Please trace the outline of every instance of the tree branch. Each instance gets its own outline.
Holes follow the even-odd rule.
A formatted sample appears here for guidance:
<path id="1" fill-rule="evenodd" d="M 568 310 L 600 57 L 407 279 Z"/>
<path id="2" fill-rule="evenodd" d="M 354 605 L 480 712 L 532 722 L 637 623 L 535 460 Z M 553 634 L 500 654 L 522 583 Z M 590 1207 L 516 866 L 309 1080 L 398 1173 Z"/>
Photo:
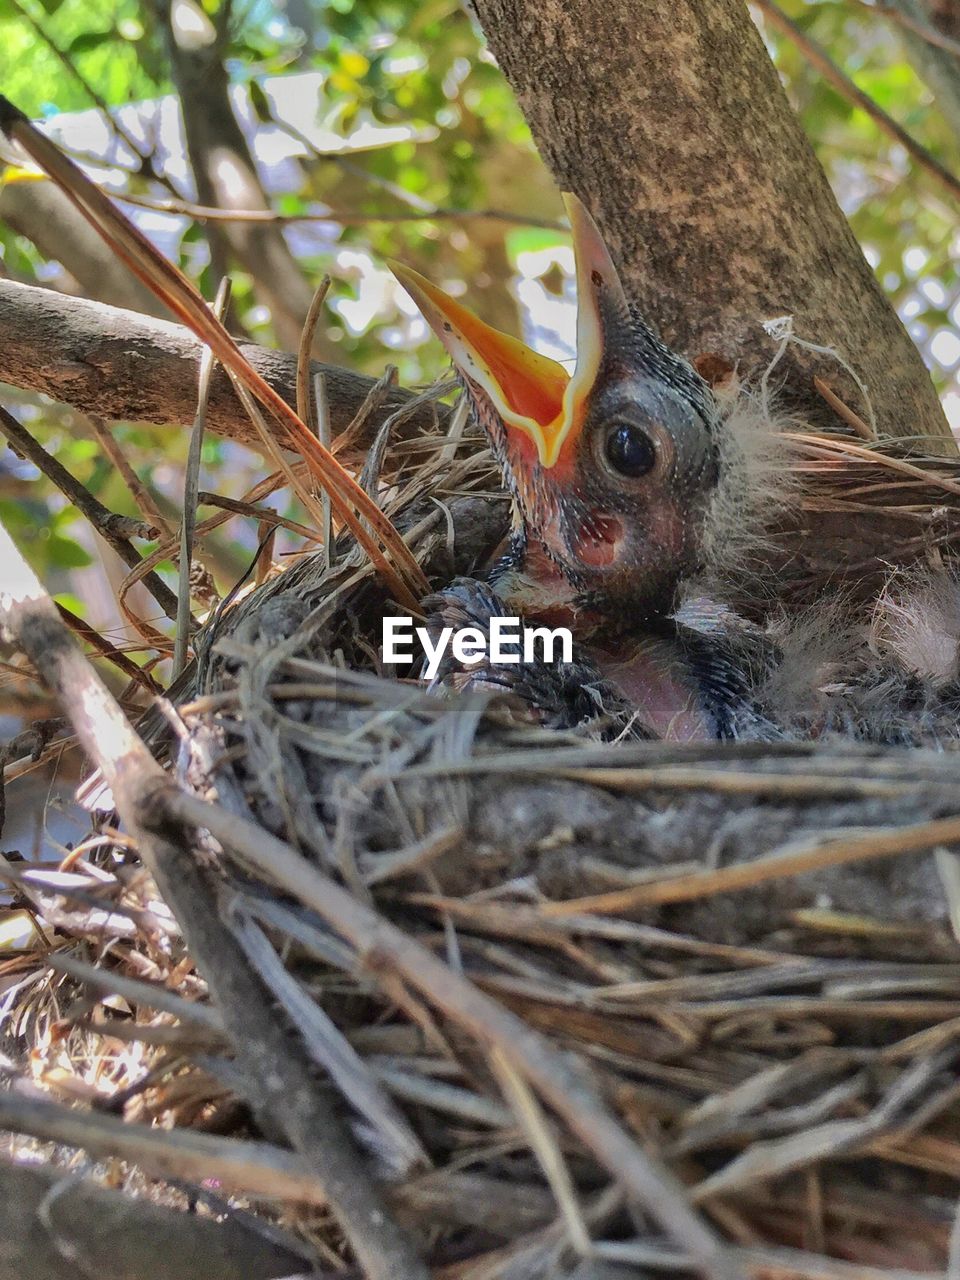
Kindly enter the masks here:
<path id="1" fill-rule="evenodd" d="M 179 199 L 158 199 L 129 192 L 119 193 L 111 192 L 114 198 L 124 203 L 162 213 L 189 217 L 198 222 L 244 222 L 274 224 L 281 226 L 314 222 L 328 222 L 343 226 L 360 226 L 379 223 L 398 224 L 413 222 L 447 221 L 460 222 L 490 221 L 562 232 L 569 230 L 563 221 L 495 208 L 462 209 L 434 206 L 421 210 L 362 212 L 334 209 L 323 212 L 309 212 L 285 214 L 269 209 L 222 208 L 202 205 Z"/>
<path id="2" fill-rule="evenodd" d="M 202 347 L 186 328 L 134 312 L 0 279 L 0 381 L 43 394 L 101 418 L 190 427 L 195 416 L 197 375 Z M 311 366 L 312 377 L 322 372 L 326 383 L 334 437 L 350 426 L 375 383 L 363 375 L 314 361 Z M 213 432 L 256 446 L 258 436 L 220 368 L 213 377 L 206 427 Z M 296 356 L 241 342 L 240 347 L 257 371 L 293 406 L 296 402 Z M 434 406 L 426 404 L 405 423 L 403 430 L 412 434 L 433 425 Z M 383 413 L 388 415 L 405 406 L 413 396 L 406 390 L 395 388 L 384 391 Z M 380 421 L 366 424 L 354 443 L 359 450 L 368 444 Z"/>
<path id="3" fill-rule="evenodd" d="M 805 32 L 772 0 L 752 0 L 771 24 L 794 43 L 809 63 L 842 96 L 862 109 L 882 131 L 902 146 L 917 164 L 936 180 L 955 201 L 960 199 L 960 180 L 942 164 L 905 129 L 854 82 L 829 56 L 822 46 Z"/>

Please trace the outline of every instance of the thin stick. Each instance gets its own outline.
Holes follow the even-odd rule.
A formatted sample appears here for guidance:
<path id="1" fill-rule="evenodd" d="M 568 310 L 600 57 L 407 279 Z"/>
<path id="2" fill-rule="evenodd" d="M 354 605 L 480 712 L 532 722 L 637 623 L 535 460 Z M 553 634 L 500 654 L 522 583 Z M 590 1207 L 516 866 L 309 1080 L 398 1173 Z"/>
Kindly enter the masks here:
<path id="1" fill-rule="evenodd" d="M 762 858 L 591 896 L 544 904 L 539 910 L 549 917 L 596 913 L 620 914 L 651 905 L 689 901 L 754 887 L 772 880 L 865 860 L 924 851 L 960 842 L 960 817 L 954 816 L 898 828 L 882 828 L 864 835 L 849 836 L 826 842 L 814 839 L 788 845 Z"/>
<path id="2" fill-rule="evenodd" d="M 88 986 L 112 995 L 119 995 L 135 1006 L 143 1005 L 174 1016 L 182 1023 L 189 1023 L 210 1033 L 223 1034 L 222 1018 L 213 1006 L 185 999 L 161 984 L 128 977 L 117 970 L 90 965 L 65 952 L 52 952 L 46 958 L 46 962 L 52 969 Z"/>
<path id="3" fill-rule="evenodd" d="M 326 388 L 326 381 L 322 373 L 316 373 L 314 380 L 314 392 L 315 418 L 318 437 L 324 447 L 330 449 L 332 445 L 329 406 Z M 333 534 L 332 511 L 329 495 L 325 491 L 321 496 L 321 527 L 324 565 L 329 572 L 333 562 Z"/>
<path id="4" fill-rule="evenodd" d="M 207 346 L 202 353 L 198 383 L 198 397 L 196 414 L 192 425 L 185 471 L 178 586 L 178 612 L 173 661 L 173 679 L 177 678 L 186 667 L 190 630 L 187 620 L 189 614 L 192 561 L 199 488 L 199 476 L 208 402 L 215 361 L 212 351 Z M 215 316 L 221 321 L 229 304 L 231 285 L 229 277 L 224 277 L 219 285 L 213 309 Z"/>
<path id="5" fill-rule="evenodd" d="M 908 152 L 918 165 L 938 181 L 955 200 L 960 199 L 960 180 L 944 166 L 833 62 L 821 45 L 810 37 L 771 0 L 755 0 L 757 6 L 775 27 L 788 36 L 810 63 L 840 94 L 860 107 L 878 126 L 881 130 L 901 145 Z"/>
<path id="6" fill-rule="evenodd" d="M 433 206 L 421 211 L 364 213 L 332 209 L 322 213 L 281 214 L 272 210 L 248 209 L 229 209 L 202 205 L 180 199 L 165 200 L 132 193 L 115 194 L 124 203 L 162 213 L 189 217 L 201 222 L 236 222 L 284 225 L 305 222 L 332 222 L 344 226 L 439 221 L 469 222 L 474 221 L 494 221 L 546 230 L 568 231 L 567 224 L 562 220 L 536 217 L 495 208 L 464 210 Z"/>
<path id="7" fill-rule="evenodd" d="M 310 430 L 316 434 L 316 424 L 310 392 L 310 379 L 311 353 L 316 330 L 322 308 L 331 284 L 331 276 L 324 275 L 313 296 L 304 322 L 298 347 L 296 373 L 296 397 L 297 413 Z"/>
<path id="8" fill-rule="evenodd" d="M 278 445 L 272 435 L 265 419 L 253 396 L 243 382 L 232 370 L 227 370 L 236 394 L 243 405 L 260 438 L 263 448 L 272 459 L 319 528 L 322 523 L 322 509 L 317 499 Z"/>
<path id="9" fill-rule="evenodd" d="M 261 507 L 238 499 L 233 499 L 201 490 L 198 494 L 198 506 L 213 506 L 227 513 L 248 517 L 257 521 L 258 526 L 273 526 L 283 528 L 309 541 L 317 539 L 317 532 L 302 524 L 265 507 Z M 205 521 L 201 527 L 208 525 L 210 521 Z"/>
<path id="10" fill-rule="evenodd" d="M 590 1257 L 592 1244 L 590 1234 L 581 1210 L 574 1183 L 557 1141 L 535 1095 L 525 1080 L 499 1050 L 494 1049 L 489 1056 L 490 1065 L 502 1092 L 523 1130 L 557 1200 L 570 1242 L 581 1257 Z"/>
<path id="11" fill-rule="evenodd" d="M 809 447 L 814 446 L 832 454 L 840 454 L 859 459 L 912 478 L 960 497 L 960 482 L 951 480 L 935 471 L 922 468 L 901 458 L 892 456 L 845 439 L 784 431 L 783 438 Z"/>
<path id="12" fill-rule="evenodd" d="M 57 611 L 71 631 L 97 651 L 99 655 L 111 662 L 129 678 L 138 684 L 152 696 L 158 696 L 163 691 L 147 670 L 136 665 L 131 659 L 102 636 L 89 624 L 62 604 L 57 603 Z"/>
<path id="13" fill-rule="evenodd" d="M 127 1159 L 153 1176 L 182 1178 L 199 1185 L 211 1177 L 224 1181 L 233 1191 L 259 1198 L 280 1199 L 323 1207 L 329 1204 L 325 1189 L 296 1155 L 265 1143 L 218 1137 L 191 1130 L 170 1131 L 125 1121 L 107 1114 L 86 1114 L 76 1109 L 37 1099 L 28 1099 L 6 1091 L 0 1093 L 0 1127 L 86 1150 L 97 1157 Z"/>
<path id="14" fill-rule="evenodd" d="M 869 442 L 875 442 L 877 438 L 875 433 L 871 428 L 854 410 L 844 403 L 819 376 L 813 378 L 815 389 L 834 411 L 858 436 Z"/>
<path id="15" fill-rule="evenodd" d="M 136 507 L 155 525 L 157 530 L 172 537 L 172 527 L 161 511 L 149 488 L 138 476 L 112 433 L 103 421 L 95 415 L 89 415 L 87 420 L 99 444 L 115 467 L 135 502 Z"/>

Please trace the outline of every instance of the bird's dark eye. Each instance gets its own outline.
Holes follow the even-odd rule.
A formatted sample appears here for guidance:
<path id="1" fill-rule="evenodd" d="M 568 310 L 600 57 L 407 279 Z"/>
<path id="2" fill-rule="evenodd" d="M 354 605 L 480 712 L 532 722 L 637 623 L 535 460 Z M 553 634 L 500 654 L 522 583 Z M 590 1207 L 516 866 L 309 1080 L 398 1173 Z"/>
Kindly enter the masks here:
<path id="1" fill-rule="evenodd" d="M 640 427 L 628 422 L 622 422 L 613 426 L 608 433 L 605 445 L 606 460 L 616 473 L 629 478 L 638 478 L 650 472 L 656 464 L 657 458 L 656 449 L 649 435 Z"/>

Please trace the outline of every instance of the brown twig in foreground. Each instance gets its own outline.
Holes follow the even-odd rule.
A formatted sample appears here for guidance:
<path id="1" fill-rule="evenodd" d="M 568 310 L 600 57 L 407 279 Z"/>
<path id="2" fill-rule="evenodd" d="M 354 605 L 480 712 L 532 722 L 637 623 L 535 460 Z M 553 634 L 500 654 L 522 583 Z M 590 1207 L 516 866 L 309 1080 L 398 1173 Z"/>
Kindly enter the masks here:
<path id="1" fill-rule="evenodd" d="M 536 217 L 494 208 L 463 210 L 434 206 L 424 210 L 369 213 L 332 209 L 323 213 L 282 214 L 271 210 L 243 209 L 226 209 L 214 206 L 206 206 L 183 200 L 156 199 L 138 194 L 125 192 L 112 194 L 124 203 L 162 213 L 190 217 L 199 222 L 247 222 L 283 225 L 307 222 L 332 222 L 344 226 L 366 225 L 373 223 L 399 224 L 413 222 L 448 221 L 457 222 L 493 221 L 545 230 L 567 231 L 567 225 L 561 220 Z"/>
<path id="2" fill-rule="evenodd" d="M 89 757 L 100 767 L 118 809 L 167 902 L 178 918 L 191 954 L 207 981 L 244 1074 L 247 1089 L 316 1175 L 369 1280 L 388 1280 L 401 1274 L 407 1280 L 426 1280 L 427 1272 L 404 1233 L 396 1225 L 338 1113 L 316 1086 L 312 1071 L 292 1043 L 287 1027 L 274 1013 L 265 990 L 212 904 L 210 887 L 180 829 L 172 825 L 160 797 L 171 785 L 62 624 L 50 599 L 1 525 L 0 556 L 7 569 L 0 590 L 0 622 L 20 645 L 59 700 Z M 144 814 L 155 814 L 155 825 L 145 826 Z"/>
<path id="3" fill-rule="evenodd" d="M 154 696 L 161 694 L 161 689 L 148 671 L 138 666 L 124 653 L 97 632 L 95 628 L 63 605 L 58 603 L 57 610 L 63 620 L 72 631 L 138 685 Z"/>
<path id="4" fill-rule="evenodd" d="M 93 434 L 104 453 L 116 469 L 132 498 L 135 506 L 154 525 L 156 538 L 162 535 L 171 536 L 173 531 L 169 522 L 160 510 L 156 500 L 148 485 L 137 474 L 120 444 L 104 421 L 96 415 L 90 414 L 86 417 Z"/>
<path id="5" fill-rule="evenodd" d="M 297 411 L 301 420 L 316 434 L 316 416 L 312 406 L 310 379 L 311 352 L 322 308 L 331 285 L 330 275 L 324 275 L 314 294 L 304 322 L 297 354 L 296 381 L 296 403 Z"/>
<path id="6" fill-rule="evenodd" d="M 361 956 L 376 956 L 377 967 L 394 973 L 489 1049 L 495 1048 L 523 1078 L 527 1079 L 610 1173 L 634 1196 L 695 1262 L 702 1276 L 734 1280 L 722 1243 L 690 1207 L 684 1187 L 669 1170 L 644 1151 L 607 1109 L 589 1081 L 553 1050 L 546 1039 L 463 977 L 301 857 L 288 844 L 241 818 L 187 794 L 169 788 L 154 793 L 152 826 L 163 827 L 173 821 L 208 831 L 239 860 L 311 908 L 354 946 Z"/>
<path id="7" fill-rule="evenodd" d="M 586 897 L 545 904 L 541 909 L 546 917 L 600 913 L 622 914 L 644 906 L 688 901 L 755 886 L 771 880 L 864 860 L 924 851 L 960 842 L 960 815 L 900 827 L 885 828 L 826 841 L 820 838 L 812 838 L 787 846 L 765 857 Z"/>

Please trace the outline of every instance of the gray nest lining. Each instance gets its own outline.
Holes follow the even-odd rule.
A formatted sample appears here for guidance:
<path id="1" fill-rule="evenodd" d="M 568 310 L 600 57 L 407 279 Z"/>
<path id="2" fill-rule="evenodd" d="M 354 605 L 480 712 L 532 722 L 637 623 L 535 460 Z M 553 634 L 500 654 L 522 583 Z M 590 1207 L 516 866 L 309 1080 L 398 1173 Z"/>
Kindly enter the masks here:
<path id="1" fill-rule="evenodd" d="M 40 916 L 73 940 L 76 954 L 54 957 L 55 974 L 24 995 L 11 1038 L 11 1057 L 50 1040 L 55 1022 L 79 1079 L 96 1074 L 109 1036 L 141 1046 L 136 1068 L 116 1061 L 107 1072 L 115 1110 L 132 1122 L 159 1119 L 173 1131 L 132 1129 L 107 1116 L 43 1112 L 13 1096 L 0 1102 L 0 1124 L 103 1157 L 113 1156 L 236 1217 L 282 1252 L 286 1270 L 251 1268 L 249 1275 L 290 1274 L 292 1256 L 323 1275 L 432 1275 L 441 1280 L 602 1280 L 630 1276 L 906 1280 L 945 1271 L 960 1175 L 960 964 L 932 851 L 960 839 L 955 756 L 833 743 L 683 747 L 660 743 L 604 744 L 529 724 L 506 699 L 445 698 L 375 672 L 380 619 L 389 602 L 358 554 L 342 541 L 331 566 L 314 554 L 219 615 L 202 640 L 197 684 L 179 710 L 173 772 L 212 809 L 190 829 L 218 917 L 237 945 L 321 1100 L 333 1101 L 421 1270 L 358 1267 L 356 1221 L 286 1148 L 232 1032 L 189 963 L 179 925 L 126 853 L 97 851 L 97 883 L 33 873 L 20 886 Z M 407 532 L 434 583 L 472 570 L 501 538 L 509 516 L 486 454 L 408 440 L 383 457 L 387 513 Z M 263 848 L 230 837 L 234 818 L 253 822 Z"/>

